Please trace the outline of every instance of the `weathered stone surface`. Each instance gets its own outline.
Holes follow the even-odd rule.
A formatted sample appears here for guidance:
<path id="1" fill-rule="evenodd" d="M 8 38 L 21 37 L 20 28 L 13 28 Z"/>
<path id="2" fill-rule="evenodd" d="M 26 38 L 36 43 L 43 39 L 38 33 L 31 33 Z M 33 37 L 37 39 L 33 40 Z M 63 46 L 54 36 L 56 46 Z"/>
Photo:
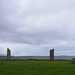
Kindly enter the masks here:
<path id="1" fill-rule="evenodd" d="M 50 60 L 53 61 L 54 61 L 54 49 L 50 50 Z"/>
<path id="2" fill-rule="evenodd" d="M 72 63 L 75 64 L 75 58 L 72 58 Z"/>
<path id="3" fill-rule="evenodd" d="M 7 60 L 10 61 L 11 57 L 11 52 L 9 48 L 7 48 Z"/>

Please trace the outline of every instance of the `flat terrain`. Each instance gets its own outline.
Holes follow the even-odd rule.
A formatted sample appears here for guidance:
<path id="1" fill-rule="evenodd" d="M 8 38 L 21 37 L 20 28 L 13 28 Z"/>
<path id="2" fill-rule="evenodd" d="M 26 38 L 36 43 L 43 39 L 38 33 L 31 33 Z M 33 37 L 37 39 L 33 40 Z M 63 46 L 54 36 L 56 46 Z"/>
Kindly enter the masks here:
<path id="1" fill-rule="evenodd" d="M 14 60 L 8 61 L 4 60 L 0 60 L 0 75 L 74 75 L 75 73 L 75 64 L 72 64 L 71 61 L 67 60 L 61 60 L 57 61 L 59 60 L 54 61 L 44 60 Z"/>

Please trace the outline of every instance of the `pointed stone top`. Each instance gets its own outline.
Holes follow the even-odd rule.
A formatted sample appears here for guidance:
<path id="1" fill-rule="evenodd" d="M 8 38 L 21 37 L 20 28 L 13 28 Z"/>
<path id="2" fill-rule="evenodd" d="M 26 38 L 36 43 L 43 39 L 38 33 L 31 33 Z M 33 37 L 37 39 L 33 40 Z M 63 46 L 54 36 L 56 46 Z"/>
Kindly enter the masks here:
<path id="1" fill-rule="evenodd" d="M 55 50 L 53 49 L 49 50 L 51 51 Z"/>
<path id="2" fill-rule="evenodd" d="M 8 47 L 7 50 L 10 50 Z"/>
<path id="3" fill-rule="evenodd" d="M 8 47 L 7 49 L 9 49 Z"/>

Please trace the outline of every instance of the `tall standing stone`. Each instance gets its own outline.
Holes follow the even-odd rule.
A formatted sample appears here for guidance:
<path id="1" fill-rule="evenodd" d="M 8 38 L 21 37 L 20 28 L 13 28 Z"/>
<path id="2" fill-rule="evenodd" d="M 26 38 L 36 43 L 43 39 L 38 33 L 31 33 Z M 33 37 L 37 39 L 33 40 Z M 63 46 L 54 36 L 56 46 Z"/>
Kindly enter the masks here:
<path id="1" fill-rule="evenodd" d="M 9 48 L 7 48 L 7 60 L 10 61 L 11 56 L 11 52 Z"/>
<path id="2" fill-rule="evenodd" d="M 53 61 L 54 61 L 54 49 L 50 50 L 50 60 Z"/>

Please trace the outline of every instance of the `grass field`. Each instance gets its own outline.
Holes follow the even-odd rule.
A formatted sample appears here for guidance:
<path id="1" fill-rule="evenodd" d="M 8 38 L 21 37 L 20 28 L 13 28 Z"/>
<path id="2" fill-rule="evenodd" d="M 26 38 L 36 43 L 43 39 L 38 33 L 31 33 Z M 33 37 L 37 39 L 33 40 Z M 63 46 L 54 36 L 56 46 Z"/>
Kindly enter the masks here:
<path id="1" fill-rule="evenodd" d="M 8 61 L 4 60 L 0 60 L 0 75 L 74 75 L 75 73 L 75 64 L 71 64 L 71 61 L 65 60 L 61 60 L 57 61 L 59 60 L 54 61 L 42 60 L 14 60 Z"/>

